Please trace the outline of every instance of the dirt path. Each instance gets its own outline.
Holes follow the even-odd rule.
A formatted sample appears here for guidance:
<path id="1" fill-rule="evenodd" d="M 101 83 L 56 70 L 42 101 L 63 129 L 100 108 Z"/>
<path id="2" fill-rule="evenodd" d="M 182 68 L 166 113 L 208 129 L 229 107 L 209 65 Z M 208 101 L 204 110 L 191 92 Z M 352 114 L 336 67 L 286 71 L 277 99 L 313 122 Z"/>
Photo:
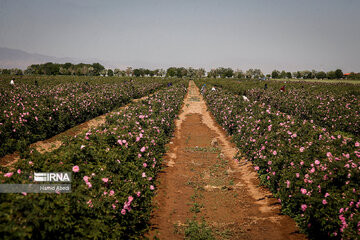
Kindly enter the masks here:
<path id="1" fill-rule="evenodd" d="M 31 144 L 30 147 L 34 147 L 38 152 L 42 153 L 54 151 L 62 145 L 62 138 L 69 136 L 74 136 L 79 134 L 91 128 L 97 127 L 104 123 L 107 115 L 114 113 L 127 108 L 128 104 L 116 110 L 99 116 L 95 118 L 85 122 L 63 132 L 48 139 Z M 19 160 L 20 156 L 18 152 L 14 152 L 16 153 L 6 155 L 0 159 L 0 165 L 5 166 L 10 166 Z M 150 94 L 141 98 L 132 100 L 132 102 L 137 102 L 147 98 L 154 94 Z"/>
<path id="2" fill-rule="evenodd" d="M 151 222 L 152 227 L 147 237 L 151 238 L 168 239 L 184 239 L 185 235 L 190 239 L 231 239 L 307 239 L 299 233 L 294 221 L 288 216 L 280 215 L 280 205 L 277 200 L 273 198 L 270 192 L 258 186 L 257 175 L 250 163 L 243 159 L 239 162 L 233 159 L 237 150 L 225 133 L 215 121 L 207 110 L 206 105 L 195 84 L 191 80 L 188 93 L 185 99 L 183 110 L 176 122 L 176 128 L 175 136 L 169 146 L 169 150 L 165 158 L 166 167 L 159 175 L 160 182 L 154 202 L 155 206 Z"/>

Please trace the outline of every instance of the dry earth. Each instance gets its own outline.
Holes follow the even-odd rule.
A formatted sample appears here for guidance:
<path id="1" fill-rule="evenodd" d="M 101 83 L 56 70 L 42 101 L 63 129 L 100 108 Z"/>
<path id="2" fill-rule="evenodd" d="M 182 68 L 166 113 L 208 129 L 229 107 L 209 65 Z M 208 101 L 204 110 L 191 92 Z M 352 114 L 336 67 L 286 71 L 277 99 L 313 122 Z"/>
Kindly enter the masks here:
<path id="1" fill-rule="evenodd" d="M 251 163 L 244 158 L 239 161 L 233 159 L 237 152 L 236 147 L 231 143 L 229 138 L 207 110 L 207 106 L 195 84 L 191 80 L 189 90 L 184 102 L 183 110 L 176 122 L 176 131 L 165 157 L 165 166 L 159 177 L 160 183 L 154 201 L 155 208 L 151 222 L 151 229 L 147 237 L 158 239 L 184 239 L 186 234 L 188 239 L 200 239 L 201 233 L 195 234 L 196 230 L 208 229 L 216 239 L 307 239 L 304 235 L 299 233 L 295 223 L 291 218 L 280 213 L 280 204 L 274 199 L 269 191 L 259 186 L 257 175 Z M 194 227 L 194 223 L 207 222 L 204 226 Z"/>

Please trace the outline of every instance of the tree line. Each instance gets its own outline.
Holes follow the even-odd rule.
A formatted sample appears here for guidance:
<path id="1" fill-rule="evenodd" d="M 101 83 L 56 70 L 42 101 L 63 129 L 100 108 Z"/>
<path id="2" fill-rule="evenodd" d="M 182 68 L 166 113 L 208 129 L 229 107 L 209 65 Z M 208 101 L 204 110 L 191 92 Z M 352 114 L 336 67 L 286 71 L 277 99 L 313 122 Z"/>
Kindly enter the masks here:
<path id="1" fill-rule="evenodd" d="M 352 79 L 360 79 L 360 73 L 357 74 L 353 73 L 349 74 L 351 75 L 344 75 L 343 71 L 341 69 L 337 69 L 334 71 L 325 72 L 323 71 L 318 71 L 314 70 L 310 71 L 309 70 L 293 72 L 294 73 L 282 71 L 281 72 L 277 70 L 272 71 L 271 76 L 274 79 L 296 78 L 299 79 L 340 79 L 345 77 L 347 78 L 352 77 Z"/>
<path id="2" fill-rule="evenodd" d="M 49 62 L 42 64 L 35 64 L 31 65 L 24 71 L 18 68 L 8 69 L 0 69 L 0 74 L 25 75 L 66 75 L 89 76 L 123 76 L 146 77 L 176 77 L 181 78 L 185 77 L 192 78 L 201 78 L 205 77 L 214 78 L 235 78 L 258 79 L 288 79 L 292 78 L 303 79 L 339 79 L 343 78 L 352 79 L 360 79 L 360 73 L 356 73 L 352 72 L 345 75 L 340 68 L 333 71 L 328 72 L 312 70 L 313 71 L 306 70 L 293 72 L 273 70 L 271 74 L 263 74 L 260 69 L 249 69 L 245 71 L 222 67 L 214 68 L 207 72 L 204 68 L 197 68 L 171 67 L 166 70 L 162 69 L 156 69 L 152 70 L 144 68 L 134 68 L 128 67 L 122 70 L 118 68 L 113 69 L 107 69 L 99 63 L 87 64 L 83 63 L 75 64 L 70 63 L 60 64 Z"/>

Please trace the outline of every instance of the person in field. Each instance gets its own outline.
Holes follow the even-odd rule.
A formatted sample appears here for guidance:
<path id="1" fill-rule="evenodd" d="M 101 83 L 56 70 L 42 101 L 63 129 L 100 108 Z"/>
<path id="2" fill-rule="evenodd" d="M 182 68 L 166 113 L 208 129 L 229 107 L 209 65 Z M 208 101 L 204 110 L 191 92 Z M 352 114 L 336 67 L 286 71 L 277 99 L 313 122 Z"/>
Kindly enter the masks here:
<path id="1" fill-rule="evenodd" d="M 10 85 L 13 86 L 15 85 L 14 79 L 15 81 L 14 77 L 12 80 L 11 78 Z"/>
<path id="2" fill-rule="evenodd" d="M 266 83 L 264 87 L 264 91 L 265 90 L 268 88 L 267 83 Z"/>
<path id="3" fill-rule="evenodd" d="M 285 85 L 281 87 L 280 90 L 282 92 L 286 91 L 285 90 Z"/>
<path id="4" fill-rule="evenodd" d="M 216 90 L 215 87 L 212 87 L 211 91 L 215 91 Z"/>
<path id="5" fill-rule="evenodd" d="M 206 84 L 204 84 L 201 89 L 201 94 L 204 94 L 206 90 L 206 88 L 205 90 Z"/>
<path id="6" fill-rule="evenodd" d="M 172 86 L 172 82 L 170 82 L 169 84 L 168 82 L 168 87 Z"/>

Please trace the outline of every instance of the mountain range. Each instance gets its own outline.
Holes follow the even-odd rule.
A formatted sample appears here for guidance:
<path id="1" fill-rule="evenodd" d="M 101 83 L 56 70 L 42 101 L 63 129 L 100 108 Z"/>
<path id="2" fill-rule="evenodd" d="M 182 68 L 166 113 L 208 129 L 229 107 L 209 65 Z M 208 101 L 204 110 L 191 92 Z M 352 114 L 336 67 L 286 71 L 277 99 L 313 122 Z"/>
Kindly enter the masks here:
<path id="1" fill-rule="evenodd" d="M 79 59 L 67 57 L 62 58 L 44 55 L 33 53 L 29 53 L 25 51 L 16 49 L 12 49 L 4 47 L 0 47 L 0 68 L 19 68 L 24 70 L 29 66 L 33 64 L 39 64 L 49 62 L 60 63 L 64 63 L 68 62 L 76 64 L 81 62 L 86 63 L 91 63 L 98 62 L 104 65 L 109 65 L 100 60 L 91 60 Z"/>

